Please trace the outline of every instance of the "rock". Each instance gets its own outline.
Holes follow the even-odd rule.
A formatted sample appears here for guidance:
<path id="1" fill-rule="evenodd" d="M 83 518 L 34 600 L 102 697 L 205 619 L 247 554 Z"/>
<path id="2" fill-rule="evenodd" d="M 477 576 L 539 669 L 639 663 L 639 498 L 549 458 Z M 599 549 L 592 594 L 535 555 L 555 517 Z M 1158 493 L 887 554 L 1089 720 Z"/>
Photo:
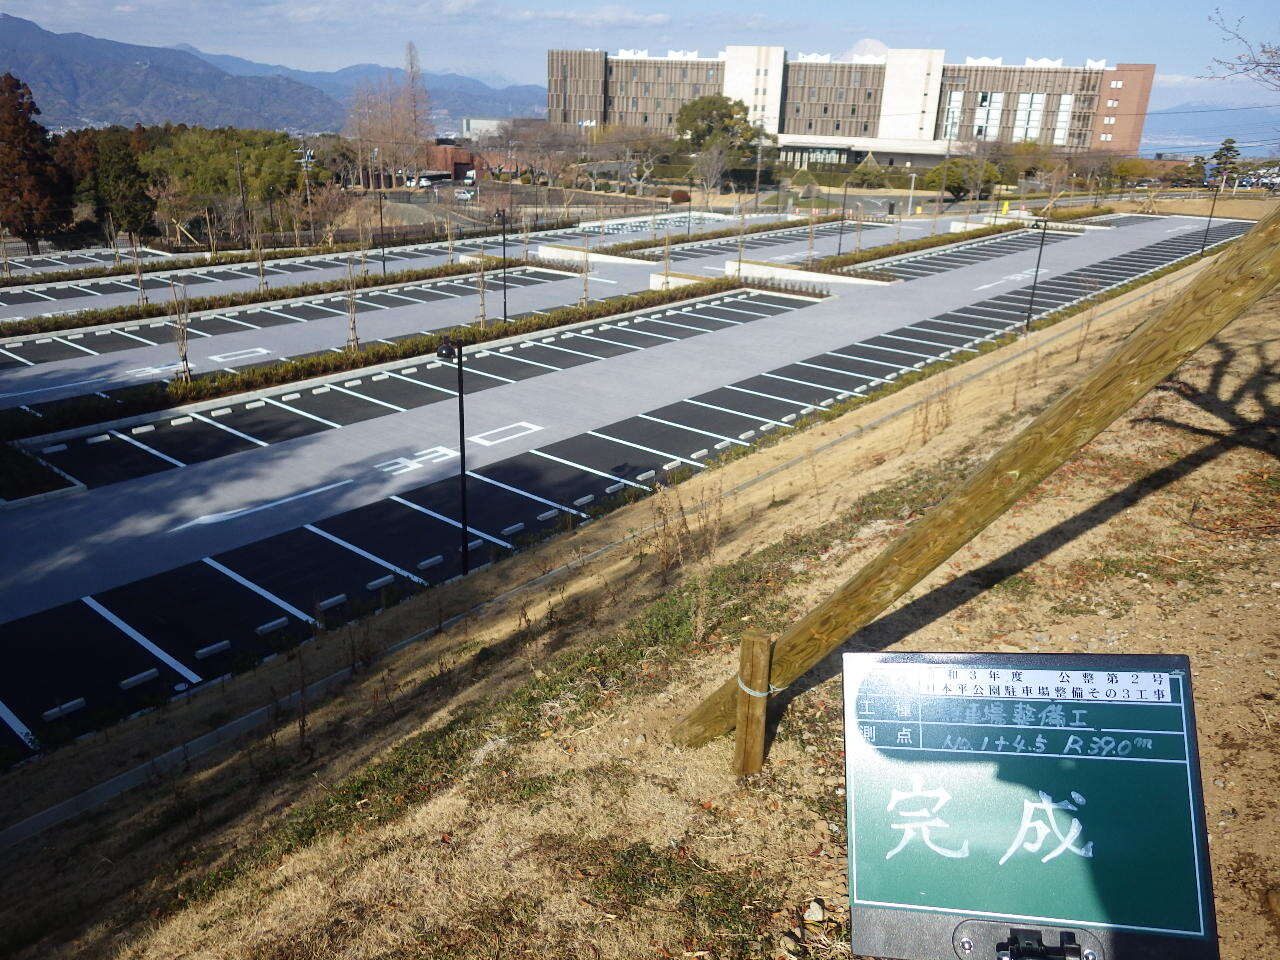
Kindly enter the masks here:
<path id="1" fill-rule="evenodd" d="M 789 932 L 779 936 L 778 945 L 781 951 L 788 957 L 799 957 L 803 955 L 803 947 L 800 940 L 793 934 Z"/>
<path id="2" fill-rule="evenodd" d="M 635 739 L 635 743 L 638 745 L 644 745 L 647 741 L 647 736 L 644 734 L 639 734 Z"/>
<path id="3" fill-rule="evenodd" d="M 1224 778 L 1220 777 L 1216 777 L 1213 781 L 1214 785 L 1220 788 L 1226 788 L 1226 782 Z"/>
<path id="4" fill-rule="evenodd" d="M 804 912 L 803 916 L 804 922 L 815 923 L 822 923 L 827 917 L 827 911 L 823 903 L 820 899 L 814 899 L 808 906 Z"/>

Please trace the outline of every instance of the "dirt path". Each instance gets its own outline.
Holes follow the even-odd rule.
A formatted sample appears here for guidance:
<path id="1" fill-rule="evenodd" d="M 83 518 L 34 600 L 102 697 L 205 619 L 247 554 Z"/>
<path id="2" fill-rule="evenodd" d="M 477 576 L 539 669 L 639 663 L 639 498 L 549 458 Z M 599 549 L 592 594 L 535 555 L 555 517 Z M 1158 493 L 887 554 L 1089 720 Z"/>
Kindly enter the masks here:
<path id="1" fill-rule="evenodd" d="M 775 630 L 845 578 L 1129 329 L 1135 318 L 1118 313 L 1052 342 L 1042 332 L 1016 364 L 985 356 L 942 378 L 934 378 L 621 511 L 488 573 L 472 594 L 583 557 L 578 568 L 378 664 L 334 700 L 280 718 L 270 734 L 180 780 L 61 829 L 18 852 L 0 880 L 0 951 L 23 957 L 71 956 L 269 958 L 433 956 L 846 956 L 839 688 L 830 662 L 789 698 L 763 776 L 744 786 L 729 776 L 729 742 L 681 753 L 663 738 L 673 719 L 732 671 L 739 632 L 749 624 Z M 1278 621 L 1280 617 L 1279 298 L 1254 310 L 869 629 L 852 638 L 851 648 L 1189 653 L 1193 661 L 1223 956 L 1243 960 L 1278 933 L 1266 893 L 1280 883 Z M 272 676 L 276 684 L 374 638 L 358 631 L 330 636 Z M 389 611 L 397 629 L 434 618 L 423 601 Z M 630 530 L 639 537 L 629 549 L 588 556 Z M 780 468 L 767 479 L 730 493 L 768 467 Z M 893 409 L 906 414 L 875 427 Z"/>

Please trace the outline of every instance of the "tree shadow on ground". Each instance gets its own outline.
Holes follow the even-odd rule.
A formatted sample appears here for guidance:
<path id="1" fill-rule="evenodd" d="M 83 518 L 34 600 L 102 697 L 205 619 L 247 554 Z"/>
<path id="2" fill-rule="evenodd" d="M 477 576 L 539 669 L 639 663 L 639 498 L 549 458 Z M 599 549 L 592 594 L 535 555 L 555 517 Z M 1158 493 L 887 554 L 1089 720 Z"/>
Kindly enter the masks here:
<path id="1" fill-rule="evenodd" d="M 862 628 L 770 703 L 768 749 L 781 716 L 794 699 L 840 673 L 840 654 L 848 650 L 882 651 L 959 608 L 970 599 L 1016 575 L 1145 499 L 1237 449 L 1249 449 L 1280 460 L 1280 404 L 1267 393 L 1280 384 L 1280 369 L 1266 355 L 1266 348 L 1277 341 L 1265 340 L 1241 349 L 1215 339 L 1207 346 L 1216 352 L 1205 389 L 1198 389 L 1183 376 L 1174 376 L 1155 389 L 1174 395 L 1217 420 L 1221 426 L 1207 427 L 1160 414 L 1136 418 L 1129 422 L 1154 424 L 1208 441 L 1204 445 L 1141 478 L 963 576 L 940 585 Z M 1254 370 L 1238 382 L 1229 384 L 1231 366 L 1249 355 L 1257 362 Z"/>

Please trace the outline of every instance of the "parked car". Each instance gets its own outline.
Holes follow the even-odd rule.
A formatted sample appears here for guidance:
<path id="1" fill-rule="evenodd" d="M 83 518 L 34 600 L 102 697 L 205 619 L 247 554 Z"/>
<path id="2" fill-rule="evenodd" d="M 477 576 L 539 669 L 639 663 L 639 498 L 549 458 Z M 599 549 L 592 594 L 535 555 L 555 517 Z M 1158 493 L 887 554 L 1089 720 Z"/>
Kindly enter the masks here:
<path id="1" fill-rule="evenodd" d="M 454 198 L 459 201 L 468 202 L 473 201 L 476 195 L 475 191 L 470 189 L 459 188 L 454 190 Z"/>

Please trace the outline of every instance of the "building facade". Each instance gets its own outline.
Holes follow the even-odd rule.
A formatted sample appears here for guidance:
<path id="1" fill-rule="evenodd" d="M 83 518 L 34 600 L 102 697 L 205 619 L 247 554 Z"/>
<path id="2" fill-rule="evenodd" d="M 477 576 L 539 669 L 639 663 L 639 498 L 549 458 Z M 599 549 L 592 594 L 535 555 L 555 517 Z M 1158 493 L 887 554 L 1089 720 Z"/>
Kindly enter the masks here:
<path id="1" fill-rule="evenodd" d="M 859 162 L 870 153 L 883 165 L 931 165 L 946 155 L 987 142 L 1012 143 L 1031 141 L 1069 152 L 1137 155 L 1155 68 L 1153 64 L 1119 64 L 1109 68 L 1104 61 L 1087 61 L 1083 67 L 1064 66 L 1061 60 L 1027 60 L 1022 66 L 1004 65 L 1000 59 L 968 58 L 964 65 L 946 64 L 943 50 L 896 50 L 839 61 L 823 54 L 799 54 L 792 58 L 778 46 L 729 46 L 714 57 L 700 57 L 696 51 L 669 51 L 665 57 L 651 56 L 644 50 L 623 50 L 614 56 L 598 50 L 548 51 L 548 117 L 551 122 L 588 128 L 609 125 L 643 128 L 674 137 L 676 115 L 683 104 L 707 94 L 722 94 L 747 105 L 749 121 L 776 136 L 783 161 L 794 164 Z"/>

